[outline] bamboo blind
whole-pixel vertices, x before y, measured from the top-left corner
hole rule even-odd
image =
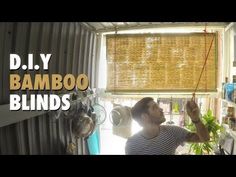
[[[218,35],[215,33],[191,33],[183,34],[125,34],[107,35],[106,39],[107,51],[107,90],[110,91],[185,91],[193,91],[196,86],[209,49],[210,51],[204,71],[198,87],[198,91],[216,91],[217,65],[217,38],[214,39],[211,49],[209,48],[214,35]]]

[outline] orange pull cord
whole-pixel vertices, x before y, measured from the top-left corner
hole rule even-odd
[[[214,35],[210,45],[210,47],[207,54],[205,58],[205,61],[201,71],[200,76],[197,83],[196,87],[192,95],[192,100],[195,101],[195,94],[197,89],[202,76],[203,71],[205,67],[209,54],[214,40],[215,39],[215,35]]]
[[[114,77],[113,75],[114,79],[114,91],[113,91],[115,95],[116,89],[116,73],[117,75],[116,70],[116,66],[117,62],[116,64],[117,60],[116,61],[117,53],[117,27],[115,27],[115,37],[114,52],[114,69],[113,67],[114,73]]]
[[[206,30],[207,26],[207,23],[205,23],[204,35],[205,37],[205,58],[206,56],[206,52],[207,48],[206,50],[207,43],[206,45],[206,40],[207,28]],[[207,69],[205,66],[205,92],[207,92]]]
[[[207,54],[206,53],[206,36],[207,30],[206,29],[206,25],[205,23],[205,27],[203,31],[204,31],[205,47],[205,59]],[[196,102],[195,101],[195,91],[192,95],[192,101]],[[205,77],[206,77],[206,68],[205,70]],[[206,81],[206,83],[207,83],[207,82]],[[206,78],[205,78],[205,79],[206,79]]]

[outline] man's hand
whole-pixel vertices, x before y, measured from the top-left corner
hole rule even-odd
[[[192,101],[188,101],[186,105],[187,114],[190,116],[191,120],[195,122],[200,120],[199,116],[200,112],[200,111],[197,104],[193,101],[191,100]]]
[[[199,113],[200,115],[200,111],[197,104],[192,100],[187,102],[186,107],[187,112],[195,126],[197,131],[196,133],[189,133],[186,137],[186,141],[189,142],[205,142],[210,140],[210,136],[208,131],[207,129],[201,121],[200,118]]]

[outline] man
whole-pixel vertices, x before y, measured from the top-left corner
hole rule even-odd
[[[210,137],[208,131],[202,122],[199,116],[200,111],[197,105],[194,101],[188,101],[186,106],[187,112],[196,127],[196,133],[190,132],[183,128],[176,126],[165,125],[161,125],[165,120],[164,116],[163,111],[156,102],[154,102],[153,98],[145,97],[136,103],[131,110],[132,117],[144,128],[139,132],[131,137],[127,141],[125,150],[127,155],[174,155],[177,147],[184,142],[204,142],[209,141]]]

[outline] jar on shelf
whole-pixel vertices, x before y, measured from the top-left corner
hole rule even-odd
[[[233,98],[233,102],[236,103],[236,88],[234,89]]]
[[[227,110],[227,116],[230,117],[234,117],[235,109],[234,107],[228,107]]]
[[[229,128],[233,130],[236,130],[236,119],[234,117],[230,117],[232,118],[229,118]]]
[[[236,83],[236,75],[233,75],[233,83]]]
[[[229,120],[227,116],[224,116],[223,118],[223,122],[224,124],[228,124],[229,122]]]

